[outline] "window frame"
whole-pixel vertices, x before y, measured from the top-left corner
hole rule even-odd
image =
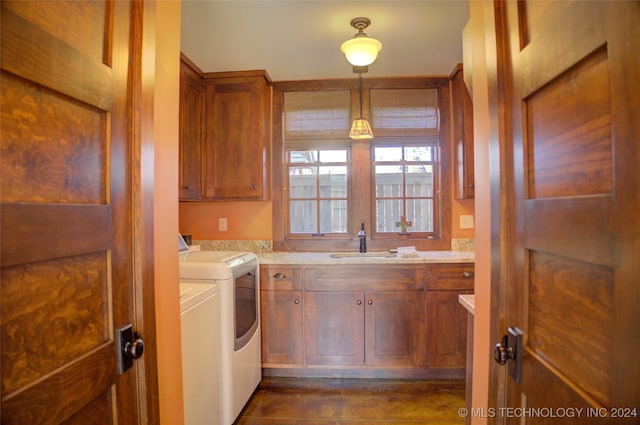
[[[440,178],[433,184],[438,212],[434,212],[434,235],[419,233],[404,235],[388,233],[376,234],[373,224],[375,219],[375,196],[373,184],[375,177],[373,166],[371,145],[419,141],[404,137],[377,137],[370,141],[358,141],[349,139],[347,133],[342,143],[350,146],[351,165],[348,169],[347,184],[348,198],[347,205],[350,212],[347,218],[347,234],[333,234],[322,236],[312,236],[308,234],[290,234],[288,216],[289,212],[288,197],[285,193],[288,185],[288,168],[285,156],[283,119],[284,105],[284,93],[292,91],[329,90],[350,90],[352,120],[359,114],[359,87],[357,78],[348,79],[273,82],[273,151],[272,172],[273,246],[275,251],[316,251],[320,252],[335,251],[353,251],[359,249],[357,233],[363,220],[367,234],[367,246],[369,251],[382,251],[412,244],[419,250],[442,250],[451,248],[451,208],[452,198],[451,185],[452,177],[449,78],[443,77],[365,78],[363,80],[363,110],[366,117],[370,116],[369,99],[369,90],[376,88],[430,88],[438,90],[438,104],[440,119],[439,147],[436,151],[437,174]],[[328,145],[316,146],[310,144],[309,149],[329,149]]]
[[[438,160],[440,148],[439,143],[422,139],[398,138],[393,138],[386,141],[373,141],[370,143],[371,159],[371,171],[372,187],[370,199],[372,207],[371,224],[377,224],[377,217],[376,204],[378,199],[388,199],[397,198],[402,200],[404,208],[409,199],[433,199],[433,231],[429,232],[420,232],[409,229],[407,234],[402,234],[398,231],[384,232],[380,232],[372,226],[372,237],[377,238],[395,238],[398,236],[413,236],[414,239],[431,239],[435,237],[439,234],[439,227],[440,221],[437,219],[440,212],[440,203],[438,191],[440,179],[440,169]],[[387,165],[400,164],[403,166],[411,165],[411,163],[405,160],[399,162],[375,161],[375,147],[398,147],[403,149],[412,146],[431,146],[433,149],[433,160],[423,162],[431,162],[433,167],[433,194],[429,197],[412,197],[406,196],[404,181],[405,176],[403,176],[403,190],[402,196],[396,197],[378,198],[376,192],[376,165]]]
[[[349,195],[351,192],[351,152],[350,148],[344,144],[333,145],[327,144],[320,146],[309,147],[306,151],[318,151],[345,150],[347,154],[347,159],[345,163],[321,162],[319,157],[317,162],[307,163],[288,162],[289,155],[287,151],[284,152],[284,161],[285,167],[284,174],[286,175],[285,184],[284,196],[287,206],[284,212],[287,218],[286,225],[289,230],[287,233],[287,238],[298,239],[307,239],[310,237],[320,237],[341,238],[349,236],[350,222],[349,214],[347,214],[347,232],[341,233],[323,232],[321,226],[321,209],[318,205],[324,200],[345,200],[347,205],[347,211],[350,211],[351,198]],[[346,166],[346,198],[323,197],[321,193],[321,173],[319,172],[315,175],[317,193],[315,198],[291,197],[290,178],[290,169],[303,167],[308,164],[318,169],[323,166],[329,166],[338,164]],[[317,232],[313,233],[299,233],[291,232],[290,201],[313,200],[318,204],[316,220]],[[301,149],[292,149],[291,152],[303,151]]]

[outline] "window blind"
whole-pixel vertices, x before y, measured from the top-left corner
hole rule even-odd
[[[306,144],[323,144],[323,142],[332,142],[338,139],[347,139],[350,127],[350,90],[332,90],[328,91],[310,91],[284,92],[284,133],[285,147],[302,146]]]
[[[428,140],[438,141],[439,131],[438,89],[370,89],[371,121],[375,136],[415,136],[424,137]]]

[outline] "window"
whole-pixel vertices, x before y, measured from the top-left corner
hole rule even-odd
[[[434,213],[436,204],[434,195],[436,183],[435,172],[436,168],[435,157],[435,151],[438,147],[425,144],[412,145],[372,147],[375,185],[375,227],[377,233],[395,233],[406,234],[419,232],[433,234],[435,219]]]
[[[288,184],[289,202],[289,230],[291,234],[310,234],[316,236],[332,233],[337,234],[347,234],[348,212],[347,208],[348,202],[348,149],[336,150],[320,149],[303,151],[287,151]]]
[[[448,110],[448,79],[409,78],[364,80],[363,102],[376,136],[371,141],[355,141],[348,138],[351,121],[359,112],[359,97],[357,81],[346,80],[274,83],[274,114],[282,120],[274,122],[274,249],[279,250],[321,251],[357,249],[359,224],[364,221],[369,250],[384,250],[410,244],[419,249],[441,249],[450,247],[450,217],[441,214],[450,210],[449,199],[440,197],[443,191],[449,191],[448,173],[441,172],[441,161],[449,158],[448,141],[449,119],[440,115],[443,109]]]

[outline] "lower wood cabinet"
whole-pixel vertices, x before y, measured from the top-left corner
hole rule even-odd
[[[301,270],[290,267],[271,267],[262,265],[260,278],[261,284],[260,302],[261,312],[262,346],[262,357],[263,367],[301,366],[303,362],[303,314]]]
[[[393,291],[375,292],[342,291],[338,292],[304,292],[304,306],[306,363],[310,365],[424,366],[424,343],[425,339],[424,314],[424,291]]]
[[[467,316],[467,312],[458,300],[458,295],[473,293],[473,264],[434,265],[428,269],[427,276],[427,364],[430,369],[457,369],[463,372],[466,364]]]
[[[429,341],[428,350],[428,365],[432,368],[464,368],[466,364],[467,312],[458,302],[458,295],[472,293],[472,291],[428,291],[427,300],[427,332]]]
[[[304,297],[305,308],[304,313],[305,354],[306,363],[312,365],[362,365],[364,361],[364,325],[363,294],[359,292],[352,292],[305,292]]]
[[[448,265],[440,267],[420,264],[378,265],[366,265],[329,266],[307,265],[261,265],[262,361],[267,376],[349,376],[439,378],[464,377],[466,337],[466,315],[458,310],[457,294],[471,292],[473,287],[473,264]]]
[[[302,291],[261,291],[262,350],[263,364],[267,367],[274,365],[302,365],[303,344],[302,331]]]

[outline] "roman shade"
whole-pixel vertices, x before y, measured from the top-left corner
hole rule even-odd
[[[371,123],[376,137],[395,136],[419,137],[431,141],[437,141],[439,137],[438,89],[370,89]]]

